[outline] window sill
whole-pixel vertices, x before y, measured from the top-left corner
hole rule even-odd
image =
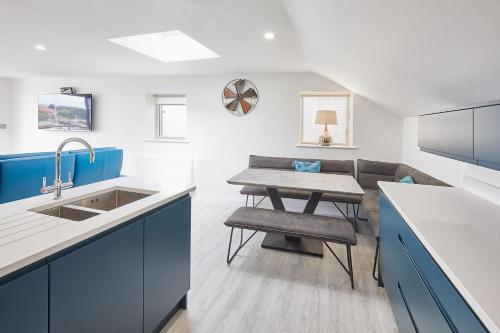
[[[186,139],[168,139],[156,138],[154,139],[146,139],[142,140],[145,142],[162,143],[188,143],[190,142]]]
[[[359,147],[355,145],[336,145],[326,146],[322,146],[318,144],[298,144],[295,146],[303,148],[318,148],[337,149],[358,149]]]

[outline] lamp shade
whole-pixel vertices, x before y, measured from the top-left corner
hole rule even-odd
[[[332,110],[318,110],[316,114],[315,124],[326,124],[337,125],[337,118],[336,111]]]

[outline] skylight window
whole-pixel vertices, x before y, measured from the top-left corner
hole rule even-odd
[[[220,56],[197,41],[177,29],[171,31],[146,34],[109,39],[112,42],[163,62],[174,62],[196,60],[204,59],[219,58]]]

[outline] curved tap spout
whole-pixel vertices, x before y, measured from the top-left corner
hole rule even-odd
[[[70,187],[73,185],[70,178],[67,183],[63,183],[61,179],[61,158],[62,150],[65,146],[67,144],[71,142],[78,142],[84,145],[89,151],[90,163],[95,163],[95,154],[94,150],[90,144],[86,141],[80,138],[73,137],[75,138],[70,138],[63,141],[59,146],[56,152],[55,178],[54,184],[52,190],[51,188],[47,189],[46,187],[42,188],[42,193],[45,188],[47,191],[54,190],[54,199],[59,199],[61,196],[61,192],[63,188]]]

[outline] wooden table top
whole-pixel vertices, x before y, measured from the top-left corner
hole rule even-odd
[[[235,185],[247,185],[260,186],[283,189],[300,190],[311,192],[330,193],[342,193],[363,195],[364,191],[352,176],[348,175],[344,175],[321,173],[298,172],[285,170],[266,169],[252,168],[248,168],[228,180],[227,183]]]

